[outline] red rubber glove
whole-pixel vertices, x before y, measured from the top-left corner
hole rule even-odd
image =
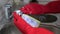
[[[14,23],[19,30],[24,34],[55,34],[47,29],[39,27],[40,28],[34,28],[30,26],[30,25],[26,23],[27,22],[23,20],[22,17],[17,14],[16,13],[16,12],[13,13],[14,19]]]

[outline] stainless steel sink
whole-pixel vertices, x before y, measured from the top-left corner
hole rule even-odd
[[[1,23],[4,24],[0,30],[0,34],[22,34],[16,27],[12,21],[8,21],[10,22],[5,22]],[[60,14],[56,14],[56,15],[58,18],[58,20],[56,22],[52,23],[42,23],[43,25],[39,26],[47,29],[48,29],[56,34],[60,34]],[[53,15],[55,15],[54,13]],[[5,19],[5,21],[6,21],[6,20]],[[46,25],[44,25],[44,24],[45,24]],[[0,27],[1,27],[1,26],[0,25]]]

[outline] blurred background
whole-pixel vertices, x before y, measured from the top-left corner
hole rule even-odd
[[[14,23],[13,23],[13,19],[10,18],[12,17],[12,13],[14,11],[29,3],[31,0],[0,0],[0,34],[23,34],[16,28],[16,26],[14,25]],[[39,4],[43,4],[43,5],[46,5],[48,3],[52,1],[59,1],[59,0],[37,0]],[[60,34],[59,32],[60,32],[60,29],[58,29],[53,27],[54,29],[53,30],[55,31],[55,34]],[[10,10],[8,8],[11,8]],[[50,26],[51,27],[51,26]],[[55,29],[55,30],[54,29]]]

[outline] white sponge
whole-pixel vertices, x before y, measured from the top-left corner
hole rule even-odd
[[[26,22],[27,23],[31,26],[34,27],[39,27],[40,23],[41,22],[36,19],[28,15],[24,14],[23,13],[22,17]]]

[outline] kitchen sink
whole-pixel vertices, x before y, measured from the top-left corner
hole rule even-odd
[[[41,23],[40,27],[42,27],[47,29],[55,33],[55,34],[60,34],[60,14],[51,14],[57,17],[57,21],[54,22],[53,23]],[[13,22],[10,21],[10,22],[7,22],[11,24],[5,24],[3,27],[3,28],[1,28],[0,32],[1,34],[23,34],[21,33],[22,32],[17,29],[17,27],[14,24]],[[7,27],[7,26],[9,26]],[[11,22],[11,23],[10,22]]]

